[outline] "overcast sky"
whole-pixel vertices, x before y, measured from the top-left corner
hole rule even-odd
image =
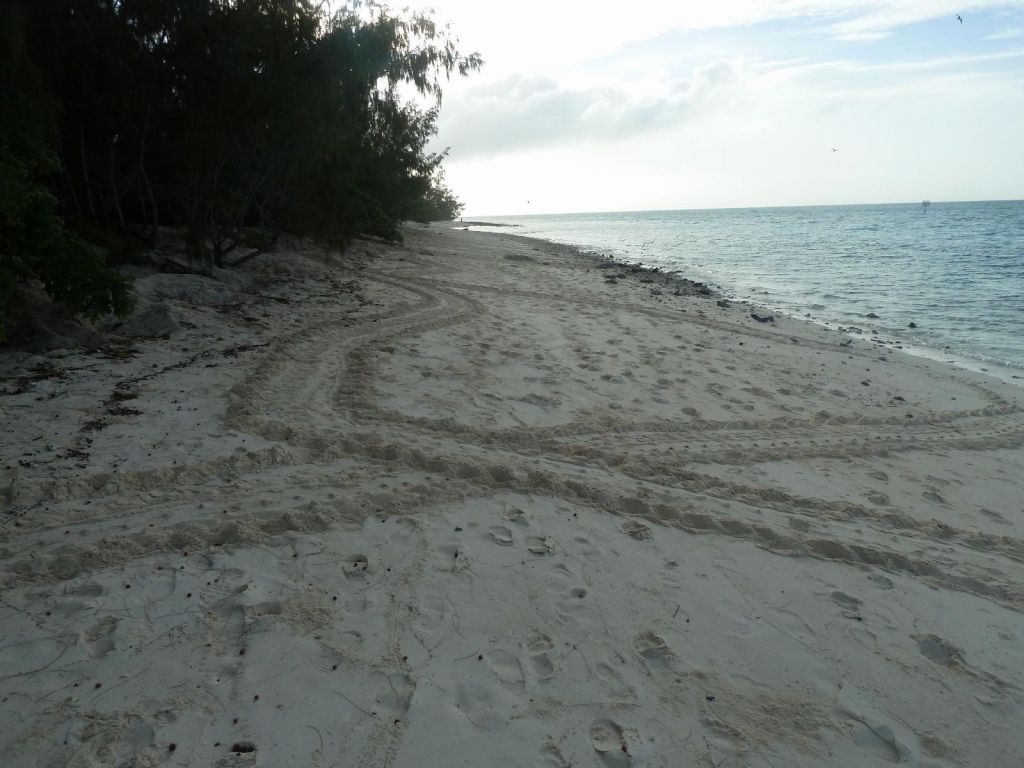
[[[438,21],[450,21],[464,51],[480,51],[486,62],[483,72],[448,85],[435,148],[450,147],[447,180],[471,215],[973,199],[1024,198],[1024,1],[886,0],[711,0],[700,2],[519,0],[497,3],[480,0],[416,0],[411,8],[434,7]]]

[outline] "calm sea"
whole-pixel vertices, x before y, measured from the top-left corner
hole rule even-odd
[[[821,323],[862,329],[866,337],[880,336],[937,359],[1024,368],[1024,200],[958,203],[906,204],[699,210],[499,217],[480,217],[487,221],[516,225],[516,229],[495,229],[577,245],[631,261],[682,272],[686,276],[707,281],[728,295]]]

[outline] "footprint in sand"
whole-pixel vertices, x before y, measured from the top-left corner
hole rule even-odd
[[[120,620],[112,616],[106,616],[84,630],[81,634],[81,640],[90,656],[95,659],[103,657],[115,649],[116,645],[114,635]]]
[[[492,542],[500,546],[511,546],[515,542],[511,530],[504,526],[492,526],[489,530],[487,535]]]
[[[526,546],[527,550],[534,555],[545,556],[553,554],[555,550],[555,543],[553,539],[546,537],[531,536],[527,538]]]
[[[566,759],[557,745],[549,742],[540,750],[540,764],[541,768],[571,768],[572,764]]]
[[[621,700],[632,700],[635,696],[635,690],[625,679],[622,674],[607,662],[601,661],[594,666],[596,676],[603,682],[606,694],[610,699]]]
[[[414,518],[406,517],[400,517],[395,520],[395,524],[389,536],[389,540],[399,544],[404,544],[411,541],[416,541],[422,534],[422,524]]]
[[[942,666],[951,666],[963,664],[964,658],[962,650],[945,640],[934,635],[929,635],[917,638],[919,651],[928,659]]]
[[[855,730],[853,736],[853,741],[864,750],[890,763],[897,764],[910,757],[910,752],[904,744],[899,741],[891,729],[886,725],[871,726],[864,723]]]
[[[367,556],[362,554],[357,554],[350,557],[343,567],[346,577],[351,578],[361,578],[365,577],[369,569]]]
[[[877,588],[885,590],[892,590],[894,585],[891,579],[881,574],[872,574],[867,577]]]
[[[636,649],[652,672],[660,672],[669,669],[673,654],[662,637],[653,632],[646,632],[637,637]]]
[[[442,545],[437,547],[437,551],[440,555],[438,566],[439,570],[449,570],[462,568],[468,566],[468,557],[462,545],[456,543]]]
[[[502,725],[502,719],[497,711],[498,705],[494,691],[489,686],[478,680],[471,680],[457,684],[456,689],[456,706],[463,715],[473,724],[483,730],[494,730]]]
[[[545,651],[552,650],[554,646],[552,641],[549,636],[542,632],[534,631],[529,636],[527,642],[527,649],[531,652]]]
[[[503,517],[510,522],[517,525],[526,527],[529,524],[524,511],[514,507],[513,509],[507,510],[503,513]]]
[[[444,597],[438,594],[425,594],[420,600],[416,610],[414,624],[417,628],[429,631],[437,630],[448,618],[448,604]]]
[[[554,645],[549,636],[536,630],[528,638],[526,646],[530,656],[530,665],[533,672],[541,680],[551,678],[554,674],[554,666],[548,652],[554,649]]]
[[[590,729],[591,744],[606,766],[613,768],[625,768],[631,765],[632,761],[622,728],[615,722],[605,717],[592,722]]]
[[[842,613],[843,617],[861,620],[860,609],[862,602],[860,599],[840,591],[833,591],[830,596],[833,602],[838,606],[843,609]]]
[[[408,712],[416,686],[412,678],[403,673],[396,672],[392,673],[376,673],[374,682],[381,690],[375,698],[375,708],[378,713],[384,712],[391,718],[402,718]]]
[[[356,630],[348,630],[341,633],[339,637],[339,650],[353,654],[362,648],[364,641],[362,633]]]
[[[530,655],[530,667],[538,679],[545,680],[554,677],[554,666],[548,654],[543,652]]]
[[[515,685],[522,685],[525,679],[522,667],[517,657],[510,652],[500,649],[488,651],[485,657],[489,666],[496,676],[503,682]]]

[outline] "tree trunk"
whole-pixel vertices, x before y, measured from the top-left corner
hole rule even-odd
[[[98,223],[99,221],[93,198],[87,160],[85,142],[84,132],[80,130],[80,156],[83,178],[83,182],[90,214],[93,222]]]
[[[118,188],[116,169],[116,161],[115,144],[112,139],[110,147],[110,181],[113,205],[117,218],[119,231],[125,232],[125,223],[121,205],[121,200],[123,195]]]
[[[190,267],[194,267],[195,262],[199,262],[200,270],[203,274],[210,274],[211,270],[210,252],[206,243],[206,239],[201,227],[194,222],[190,222],[187,228],[186,241],[188,256],[189,254]]]
[[[150,245],[156,245],[158,238],[159,212],[153,191],[145,168],[146,142],[148,133],[150,112],[147,107],[147,114],[143,129],[140,136],[138,167],[140,179],[140,201],[144,218],[144,224],[148,224],[150,228]],[[146,203],[148,198],[149,208],[148,213]]]

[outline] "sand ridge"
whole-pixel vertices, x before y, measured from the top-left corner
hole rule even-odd
[[[403,247],[363,244],[342,264],[311,250],[272,256],[235,276],[236,304],[169,299],[191,326],[180,337],[105,356],[73,353],[5,363],[4,508],[0,546],[3,623],[0,749],[16,765],[153,765],[554,766],[1009,765],[1024,748],[1015,729],[1022,703],[1024,418],[1019,389],[1005,382],[905,355],[786,318],[758,324],[745,306],[669,290],[554,244],[434,226],[409,229]]]

